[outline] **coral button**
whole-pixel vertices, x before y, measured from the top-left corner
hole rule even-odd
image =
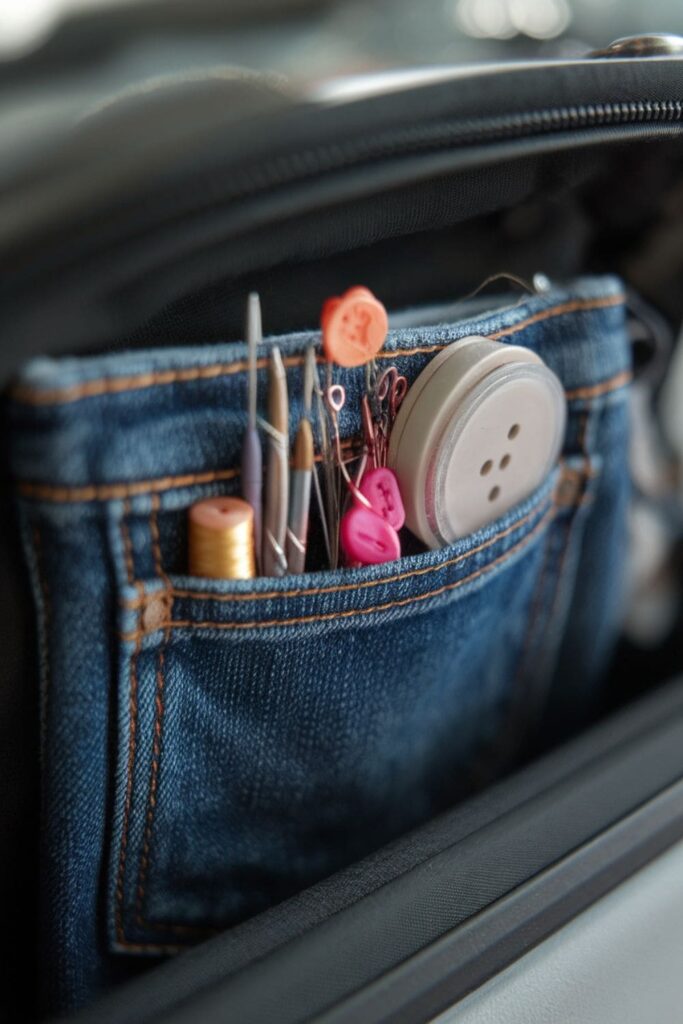
[[[324,352],[327,359],[345,367],[359,366],[368,362],[378,353],[385,341],[388,329],[387,313],[381,302],[365,287],[357,286],[350,289],[342,296],[328,299],[322,308],[321,322]]]
[[[376,512],[358,504],[347,511],[341,519],[340,528],[340,539],[344,552],[350,561],[366,565],[382,563],[400,558],[400,540],[395,530]]]
[[[399,530],[405,523],[405,512],[396,476],[392,470],[386,467],[378,467],[368,471],[363,477],[360,487],[360,492],[368,499],[374,510],[382,516],[395,530]]]

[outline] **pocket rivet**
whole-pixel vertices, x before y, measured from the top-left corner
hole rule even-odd
[[[150,633],[162,628],[169,618],[170,614],[171,596],[162,591],[147,595],[142,614],[142,625],[144,633]]]
[[[583,482],[583,477],[579,472],[565,468],[561,477],[557,484],[555,500],[557,505],[562,506],[570,506],[575,505],[578,501],[581,493]]]

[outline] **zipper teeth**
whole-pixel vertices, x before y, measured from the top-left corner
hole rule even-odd
[[[365,163],[385,158],[435,153],[454,147],[581,129],[683,122],[683,100],[626,101],[562,106],[487,117],[432,121],[357,137],[342,143],[325,143],[313,148],[270,157],[266,163],[244,165],[233,169],[228,181],[221,175],[212,175],[212,182],[218,180],[217,188],[209,183],[200,196],[195,191],[188,202],[187,189],[180,213],[176,202],[171,220],[163,216],[136,233],[138,241],[173,223],[203,214],[232,202],[253,198],[281,186],[305,184],[318,176],[362,167]],[[54,274],[59,268],[52,265],[49,273]]]
[[[683,120],[683,100],[653,100],[587,104],[542,109],[529,112],[447,122],[443,121],[379,133],[344,144],[327,144],[318,148],[273,158],[267,167],[254,168],[232,179],[230,193],[239,196],[290,182],[296,178],[305,178],[327,171],[341,170],[370,159],[442,149],[458,144],[498,140],[533,134],[585,128],[654,123],[675,123]]]

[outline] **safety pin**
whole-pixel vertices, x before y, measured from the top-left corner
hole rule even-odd
[[[374,394],[377,411],[374,421],[372,431],[373,469],[386,465],[390,435],[398,411],[408,389],[408,383],[406,377],[400,374],[394,365],[385,370],[377,382]],[[366,432],[366,438],[370,434]]]
[[[380,403],[388,402],[389,427],[392,426],[399,408],[408,390],[407,378],[399,373],[395,366],[390,366],[383,373],[377,385],[377,396]]]

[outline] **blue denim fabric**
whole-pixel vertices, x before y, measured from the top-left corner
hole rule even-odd
[[[169,954],[261,910],[431,816],[472,786],[474,770],[495,762],[498,741],[527,716],[537,739],[548,735],[547,721],[587,714],[619,620],[629,484],[627,463],[629,350],[619,281],[592,278],[463,322],[391,332],[386,356],[412,381],[439,347],[471,333],[491,335],[535,349],[559,376],[568,394],[569,416],[563,460],[534,495],[496,522],[440,551],[414,554],[388,565],[241,582],[192,579],[185,572],[185,510],[200,497],[239,491],[238,466],[246,403],[245,347],[237,344],[30,363],[13,401],[13,461],[26,549],[38,611],[42,647],[44,823],[43,890],[45,957],[54,1008],[77,1006],[131,968],[132,956]],[[302,353],[316,333],[277,339],[288,363],[292,429],[301,413]],[[348,392],[341,433],[358,433],[363,370],[334,371]],[[259,382],[265,399],[265,359]]]

